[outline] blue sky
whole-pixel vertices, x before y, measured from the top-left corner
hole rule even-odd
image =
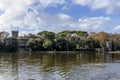
[[[20,34],[35,33],[39,32],[40,31],[46,30],[55,32],[59,32],[65,30],[82,30],[90,32],[95,32],[104,31],[112,33],[119,33],[120,31],[120,0],[1,0],[0,3],[0,31],[4,31],[3,30],[10,32],[12,30],[16,30],[18,26],[18,28],[20,32]]]

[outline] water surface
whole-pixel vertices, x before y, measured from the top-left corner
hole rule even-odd
[[[71,52],[56,53],[58,52],[49,54],[43,53],[10,53],[12,54],[4,53],[0,53],[0,80],[120,80],[120,54],[107,54],[89,53]]]

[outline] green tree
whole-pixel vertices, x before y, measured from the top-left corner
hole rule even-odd
[[[22,36],[25,38],[30,38],[35,39],[39,37],[34,34],[30,33],[29,34]]]
[[[3,51],[4,49],[4,43],[0,41],[0,51]]]
[[[53,48],[53,44],[52,40],[48,39],[45,39],[43,43],[43,46],[45,49],[51,51],[49,50],[53,50],[52,46]]]
[[[42,47],[43,43],[43,40],[41,38],[38,38],[34,39],[30,39],[27,43],[27,47],[32,51],[40,51],[44,50],[43,45]]]
[[[110,38],[113,43],[113,50],[120,50],[120,34],[115,33],[115,35],[114,33],[111,37],[110,35]]]
[[[58,33],[57,32],[56,37],[59,38],[66,37],[68,33],[69,35],[70,33],[70,31],[63,31]]]
[[[13,37],[5,39],[5,44],[4,42],[5,46],[5,51],[12,52],[16,52],[18,49],[18,40],[15,38],[11,38]]]
[[[67,49],[67,43],[66,39],[62,38],[58,38],[56,42],[56,49],[62,51],[66,51]]]
[[[110,38],[108,37],[111,36],[107,33],[102,31],[103,32],[100,32],[94,35],[93,38],[94,40],[98,40],[100,44],[100,45],[102,48],[106,47],[106,40],[107,42]]]
[[[40,33],[36,34],[42,37],[50,39],[54,39],[55,37],[55,33],[54,32],[46,31],[41,31],[43,32],[38,32]]]

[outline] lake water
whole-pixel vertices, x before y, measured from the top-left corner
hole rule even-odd
[[[71,52],[56,53],[58,52],[49,54],[41,53],[20,53],[14,54],[16,53],[11,54],[5,53],[0,53],[0,80],[120,80],[120,54],[107,54],[89,53]]]

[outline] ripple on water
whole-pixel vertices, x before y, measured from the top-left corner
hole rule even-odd
[[[102,71],[102,66],[104,65],[100,65],[96,64],[98,65],[90,64],[88,65],[74,66],[72,68],[69,75],[65,78],[68,80],[90,80],[91,77],[96,75],[99,73],[96,73]],[[97,66],[97,67],[96,68],[96,66]],[[99,66],[99,67],[98,68],[98,66]]]
[[[120,64],[118,63],[109,63],[107,67],[104,68],[104,71],[99,74],[90,80],[120,80]]]
[[[64,76],[66,73],[60,68],[62,67],[54,67],[52,66],[45,69],[45,75],[44,75],[42,80],[65,80]]]
[[[107,64],[91,64],[79,66],[74,66],[71,70],[69,74],[68,73],[67,77],[64,77],[65,80],[120,80],[120,75],[119,77],[120,73],[120,64],[115,63],[117,64],[109,63]]]
[[[80,64],[80,62],[78,62],[82,59],[76,59],[75,60],[71,58],[67,60],[66,63],[64,61],[60,60],[61,61],[56,61],[54,65],[53,63],[54,63],[51,57],[45,55],[44,57],[40,55],[40,57],[33,57],[32,59],[27,56],[26,57],[26,58],[17,59],[16,56],[12,58],[9,59],[5,56],[3,57],[1,57],[0,70],[0,80],[120,80],[120,65],[119,63],[120,61],[118,61],[111,63],[91,63],[91,62],[84,64]],[[7,59],[7,60],[4,60],[4,57]],[[51,58],[51,62],[49,62],[50,60]],[[80,56],[76,57],[79,58],[79,57]],[[62,58],[63,57],[59,58],[62,59]],[[72,59],[71,61],[69,60]],[[41,60],[40,58],[41,56]],[[75,61],[77,60],[77,62]]]

